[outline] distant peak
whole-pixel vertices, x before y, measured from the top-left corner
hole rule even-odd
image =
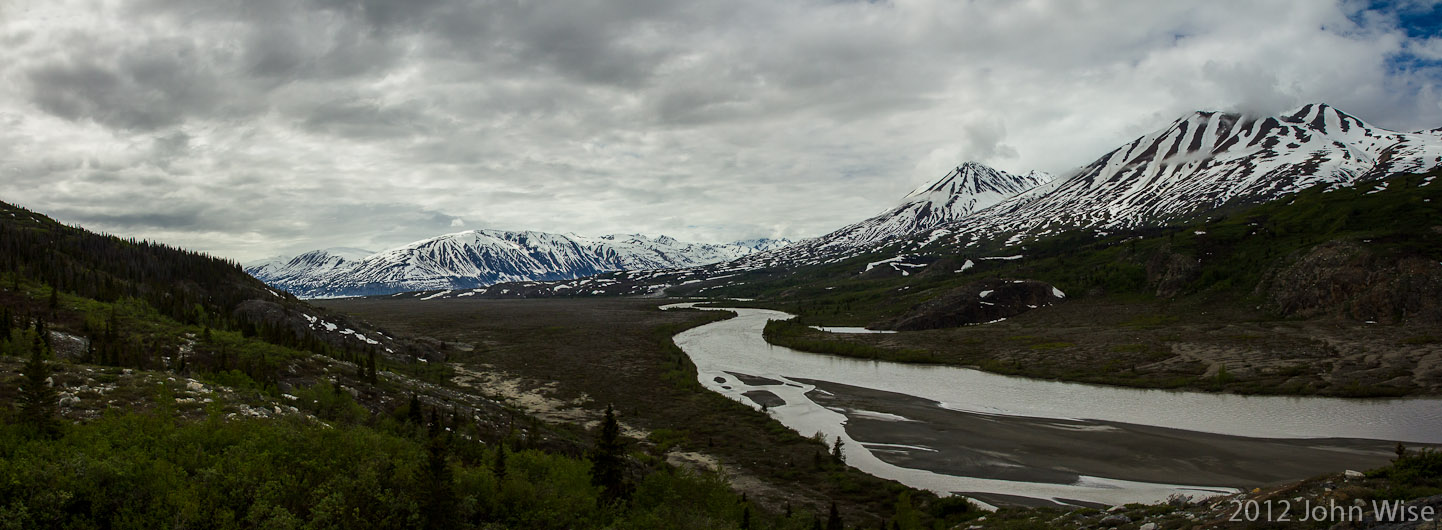
[[[976,190],[979,183],[999,173],[997,170],[975,161],[967,161],[959,165],[939,179],[916,189],[905,197],[909,198],[939,192],[954,193],[959,190]]]
[[[903,200],[908,202],[928,197],[934,201],[940,196],[952,197],[961,195],[974,196],[981,194],[1011,195],[1054,180],[1053,176],[1047,173],[1033,170],[1025,174],[1014,174],[999,170],[977,162],[969,161],[961,164],[938,180],[918,188],[906,196]]]
[[[1280,115],[1288,121],[1306,121],[1311,118],[1329,113],[1336,116],[1360,121],[1358,118],[1329,104],[1317,102],[1304,104]]]

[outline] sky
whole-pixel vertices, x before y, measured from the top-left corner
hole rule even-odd
[[[446,233],[483,228],[598,234],[642,233],[710,243],[761,237],[811,238],[876,214],[966,160],[1010,171],[1040,170],[1062,175],[1195,109],[1277,114],[1309,102],[1326,102],[1379,127],[1407,131],[1442,127],[1442,10],[1438,1],[1116,0],[550,0],[0,0],[0,199],[97,231],[156,240],[241,261],[341,245],[379,250]]]

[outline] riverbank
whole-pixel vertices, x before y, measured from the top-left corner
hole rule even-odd
[[[576,425],[597,421],[608,404],[613,405],[622,424],[649,435],[632,446],[656,457],[686,459],[721,468],[729,481],[753,503],[775,513],[815,514],[823,517],[834,500],[848,524],[873,524],[892,516],[892,504],[900,493],[911,490],[916,507],[926,510],[931,496],[816,456],[826,454],[826,446],[796,434],[763,413],[701,388],[692,364],[671,340],[674,333],[726,317],[724,313],[691,311],[658,311],[659,300],[609,298],[603,299],[491,300],[460,299],[428,300],[355,299],[326,301],[326,306],[356,315],[394,332],[433,338],[448,345],[449,361],[458,365],[457,372],[482,393],[506,391],[518,406],[536,406],[535,414]]]
[[[1353,397],[1442,396],[1442,330],[1399,324],[1371,324],[1329,319],[1279,320],[1225,306],[1093,299],[1079,299],[1030,311],[1005,321],[956,328],[881,334],[830,333],[809,328],[814,325],[853,325],[857,322],[805,314],[795,322],[773,324],[767,335],[768,342],[804,351],[907,363],[930,363],[970,367],[999,374],[1137,388],[1172,389],[1236,394]]]
[[[1344,469],[1371,469],[1387,464],[1394,455],[1395,443],[1370,440],[1342,439],[1273,439],[1230,436],[1108,421],[1055,419],[983,414],[947,409],[938,402],[901,394],[818,380],[792,378],[815,388],[808,396],[818,404],[846,415],[846,434],[887,463],[944,474],[1024,482],[1073,484],[1086,477],[1153,483],[1178,483],[1198,486],[1197,496],[1207,496],[1206,488],[1248,490]],[[1053,504],[1000,497],[984,492],[959,492],[994,504]]]
[[[920,488],[938,492],[962,492],[979,499],[1014,504],[1029,499],[1075,505],[1159,502],[1175,495],[1207,496],[1291,480],[1350,467],[1365,469],[1386,463],[1398,440],[1434,443],[1442,440],[1442,431],[1435,429],[1437,400],[1346,400],[1331,398],[1248,397],[1202,393],[1113,388],[1006,376],[952,367],[896,364],[798,352],[772,346],[760,337],[767,322],[789,315],[767,310],[737,309],[738,317],[691,330],[676,336],[710,389],[736,400],[767,407],[772,416],[806,436],[814,432],[840,443],[849,465]]]

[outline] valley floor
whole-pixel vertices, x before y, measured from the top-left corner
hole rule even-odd
[[[879,521],[892,512],[890,505],[905,488],[832,462],[823,443],[799,436],[760,412],[703,389],[696,381],[688,359],[674,345],[671,336],[696,322],[724,318],[720,312],[659,311],[659,300],[617,298],[488,300],[466,298],[424,301],[396,299],[339,299],[320,302],[329,309],[357,316],[395,333],[440,340],[456,372],[455,381],[554,422],[587,423],[598,421],[607,405],[614,405],[625,432],[651,443],[673,463],[719,468],[753,502],[778,512],[790,509],[824,513],[830,501],[835,499],[847,521]]]
[[[400,334],[430,337],[444,343],[458,384],[480,390],[553,422],[595,422],[607,404],[615,404],[627,433],[640,438],[676,463],[721,468],[734,486],[767,508],[803,507],[816,511],[827,498],[841,498],[849,521],[874,521],[892,514],[895,485],[849,470],[817,466],[819,443],[796,436],[759,413],[694,386],[694,372],[676,369],[676,351],[668,350],[671,335],[705,317],[697,312],[656,310],[657,300],[607,298],[530,300],[408,300],[353,299],[324,301],[326,307],[358,316]],[[1142,428],[1138,436],[1096,440],[1091,450],[1156,455],[1181,461],[1197,457],[1196,468],[1215,475],[1209,482],[1233,487],[1272,484],[1238,495],[1152,506],[1132,505],[1110,511],[1012,507],[963,524],[981,528],[1064,528],[1117,526],[1115,516],[1126,516],[1125,529],[1153,521],[1167,527],[1230,527],[1232,501],[1302,499],[1316,503],[1370,499],[1381,496],[1409,498],[1432,493],[1431,486],[1403,490],[1384,477],[1324,476],[1300,482],[1282,483],[1285,477],[1387,466],[1392,445],[1361,441],[1259,443],[1248,439],[1180,439],[1160,429]],[[1107,344],[1160,344],[1225,337],[1257,357],[1250,367],[1246,356],[1221,360],[1244,383],[1265,352],[1275,352],[1309,340],[1365,348],[1364,340],[1406,341],[1406,329],[1384,326],[1366,329],[1374,334],[1356,338],[1346,327],[1329,328],[1316,322],[1230,323],[1214,318],[1173,327],[1176,309],[1107,313],[1104,304],[1075,303],[1068,312],[1038,312],[999,325],[907,334],[831,336],[848,341],[863,339],[880,346],[915,348],[917,344],[990,345],[988,352],[1017,351],[1018,358],[1043,358],[1073,349],[1073,345],[1030,346],[1074,340],[1079,352],[1118,353]],[[826,399],[839,408],[921,415],[920,408],[862,389],[829,384]],[[847,425],[859,439],[886,441],[896,424],[855,417]],[[1253,452],[1243,462],[1211,463],[1192,450],[1215,444],[1218,455]],[[957,462],[901,461],[925,456],[914,452],[889,455],[896,463],[946,471]],[[1006,430],[1008,426],[983,418],[949,418],[954,426]],[[1432,343],[1395,358],[1419,364],[1435,355]],[[1125,469],[1136,479],[1164,480],[1142,462]],[[1183,373],[1193,379],[1207,377],[1208,369],[1198,360],[1174,364],[1196,364]],[[1050,360],[1052,366],[1088,362],[1074,353]],[[949,433],[958,450],[988,450],[970,446],[966,436]],[[1053,448],[1058,467],[1066,468],[1068,455]],[[1020,499],[990,498],[999,505],[1028,504]],[[1281,339],[1260,339],[1271,329]],[[1289,363],[1313,358],[1295,355]]]
[[[1148,388],[1164,388],[1256,394],[1316,395],[1351,397],[1442,395],[1442,326],[1422,324],[1375,324],[1332,319],[1271,319],[1244,308],[1198,303],[1137,302],[1096,299],[1078,299],[1034,310],[1001,322],[956,328],[886,334],[828,333],[794,325],[781,337],[768,337],[774,343],[804,350],[898,361],[963,365],[999,373],[1049,379]],[[841,316],[812,315],[802,317],[800,323],[822,326],[856,324]]]

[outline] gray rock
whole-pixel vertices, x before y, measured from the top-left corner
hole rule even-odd
[[[1105,527],[1114,527],[1130,523],[1131,519],[1127,516],[1123,514],[1112,514],[1114,515],[1109,515],[1098,522],[1099,525]]]

